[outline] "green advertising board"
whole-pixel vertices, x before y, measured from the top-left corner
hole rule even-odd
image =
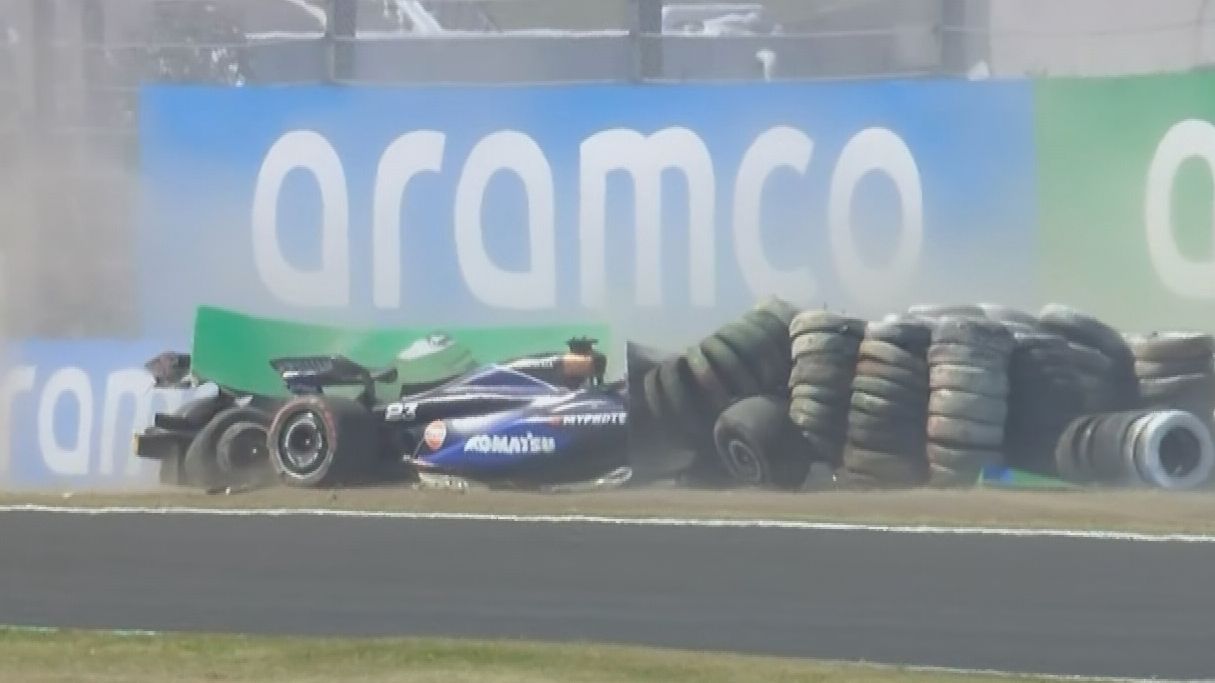
[[[197,309],[194,331],[192,367],[196,375],[207,380],[242,391],[269,396],[283,396],[287,394],[280,378],[269,364],[270,359],[291,356],[342,355],[369,367],[385,367],[396,364],[396,355],[416,342],[436,333],[446,334],[458,348],[456,356],[437,359],[451,367],[473,362],[488,363],[520,355],[564,350],[568,339],[585,336],[600,340],[600,348],[611,348],[608,326],[595,324],[438,329],[406,328],[352,328],[255,317],[226,309],[204,306]],[[426,373],[434,369],[415,365],[408,371]]]
[[[1212,238],[1212,168],[1215,158],[1215,72],[1105,78],[1046,79],[1035,82],[1040,257],[1036,261],[1039,299],[1063,302],[1096,315],[1125,331],[1184,327],[1215,332],[1215,245]]]

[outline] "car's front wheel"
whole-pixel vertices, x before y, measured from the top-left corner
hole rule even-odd
[[[319,396],[303,396],[290,401],[277,412],[269,429],[270,460],[279,479],[288,486],[311,488],[358,484],[365,480],[377,455],[375,447],[377,426],[372,413],[360,404],[348,399]]]

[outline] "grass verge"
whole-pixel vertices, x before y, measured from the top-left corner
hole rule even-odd
[[[542,683],[553,682],[713,682],[762,683],[805,681],[826,682],[946,681],[950,682],[1010,680],[1003,677],[920,671],[897,668],[737,655],[580,644],[546,644],[510,641],[466,641],[431,639],[324,639],[181,634],[124,634],[91,631],[7,629],[0,631],[0,679],[33,683],[123,681],[127,683],[260,682],[316,683],[340,680],[381,683],[426,682]]]
[[[156,507],[176,506],[218,508],[321,508],[350,510],[514,514],[599,515],[622,517],[669,516],[687,518],[766,519],[878,524],[1093,529],[1158,533],[1215,533],[1215,494],[1209,491],[1184,492],[1105,490],[1052,491],[1016,491],[993,489],[860,492],[778,493],[741,490],[705,491],[670,489],[642,489],[563,494],[542,494],[488,491],[454,492],[414,489],[402,486],[332,491],[301,490],[276,488],[231,495],[209,495],[204,492],[174,489],[119,493],[0,493],[0,505],[32,504],[96,507],[123,506]]]

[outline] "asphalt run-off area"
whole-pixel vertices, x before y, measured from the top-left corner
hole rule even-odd
[[[0,621],[12,625],[317,635],[429,635],[599,641],[884,663],[1064,675],[1178,679],[1215,678],[1215,591],[1210,590],[1215,537],[933,528],[904,528],[701,520],[350,513],[310,511],[37,509],[14,506],[0,510]]]

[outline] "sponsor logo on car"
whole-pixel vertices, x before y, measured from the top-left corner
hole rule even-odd
[[[478,435],[468,438],[463,451],[468,452],[504,454],[553,453],[556,449],[556,441],[552,436],[534,435],[529,431],[525,435],[519,436],[489,435]]]
[[[612,412],[563,415],[554,418],[554,423],[566,426],[603,425],[624,425],[627,421],[627,413],[622,411],[616,411]]]
[[[439,420],[430,423],[426,428],[424,434],[424,440],[427,446],[432,450],[436,450],[442,445],[446,438],[447,434],[447,426],[443,421]]]

